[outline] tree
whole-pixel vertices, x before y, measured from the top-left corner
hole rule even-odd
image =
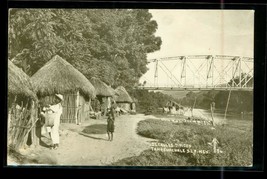
[[[56,45],[59,39],[54,32],[53,27],[55,23],[52,19],[56,15],[49,10],[45,10],[39,11],[35,9],[31,10],[25,9],[26,10],[13,9],[9,11],[10,18],[9,27],[9,58],[16,64],[20,67],[29,75],[35,72],[34,68],[48,59],[56,52]]]
[[[146,66],[147,62],[147,54],[160,49],[161,43],[161,38],[154,35],[158,26],[155,20],[151,20],[152,16],[146,9],[93,9],[87,10],[65,9],[11,9],[9,13],[10,17],[9,28],[9,57],[16,65],[20,67],[30,76],[39,69],[56,54],[60,55],[80,71],[88,78],[95,76],[114,87],[121,85],[130,88],[137,84],[140,78],[147,70]]]
[[[253,87],[254,80],[252,76],[246,73],[241,73],[241,82],[241,86],[246,85],[248,87]],[[238,76],[234,77],[236,78],[230,80],[228,83],[230,86],[236,87],[239,86],[240,82],[240,77]]]
[[[149,92],[148,90],[140,89],[134,89],[136,90],[132,90],[128,91],[130,95],[136,99],[137,99],[138,103],[138,111],[145,111],[149,108],[156,110],[160,108],[165,107],[168,101],[174,101],[178,103],[178,100],[177,100],[171,96],[164,94],[160,92],[152,92],[154,91]]]

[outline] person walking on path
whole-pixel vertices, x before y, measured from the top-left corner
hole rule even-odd
[[[113,140],[113,135],[115,127],[114,123],[115,121],[114,110],[115,109],[112,108],[108,109],[108,113],[107,124],[107,128],[108,140],[111,141]]]

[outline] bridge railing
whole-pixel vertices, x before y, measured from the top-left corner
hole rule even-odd
[[[211,90],[220,91],[230,91],[228,90],[237,91],[253,91],[253,87],[242,87],[244,88],[236,87],[189,87],[191,86],[185,87],[187,86],[181,87],[159,87],[143,86],[138,86],[137,89],[154,90],[171,91],[207,91]]]

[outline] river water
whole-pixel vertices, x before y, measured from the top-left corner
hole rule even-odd
[[[226,118],[224,118],[224,111],[222,111],[216,110],[213,115],[215,124],[216,123],[227,123],[227,120],[251,120],[252,122],[253,115],[251,114],[244,114],[242,115],[241,113],[239,114],[228,113],[226,116]],[[209,110],[201,109],[193,109],[193,116],[202,118],[203,119],[211,120],[211,112]],[[190,112],[189,110],[185,112],[184,116],[190,117],[191,115],[192,117],[191,110]]]

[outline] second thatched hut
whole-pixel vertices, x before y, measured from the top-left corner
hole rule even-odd
[[[115,89],[116,93],[115,98],[115,100],[117,104],[118,107],[123,109],[129,112],[130,110],[131,112],[131,104],[133,101],[132,99],[126,90],[123,86],[120,86]]]
[[[85,120],[89,118],[89,114],[91,107],[91,99],[95,98],[96,93],[94,87],[86,77],[69,63],[62,58],[60,56],[56,55],[49,61],[38,71],[31,77],[32,82],[34,87],[37,92],[37,96],[44,105],[51,103],[56,93],[60,93],[64,96],[63,107],[63,112],[61,116],[61,122],[66,123],[73,123],[80,124]]]
[[[115,91],[109,86],[98,78],[94,77],[93,76],[90,80],[91,84],[92,83],[96,90],[96,97],[98,97],[94,100],[97,100],[98,100],[101,106],[101,111],[103,113],[101,114],[105,116],[107,111],[107,107],[108,109],[111,105],[112,95],[113,97],[115,95]],[[95,101],[95,105],[96,104],[98,103]]]

